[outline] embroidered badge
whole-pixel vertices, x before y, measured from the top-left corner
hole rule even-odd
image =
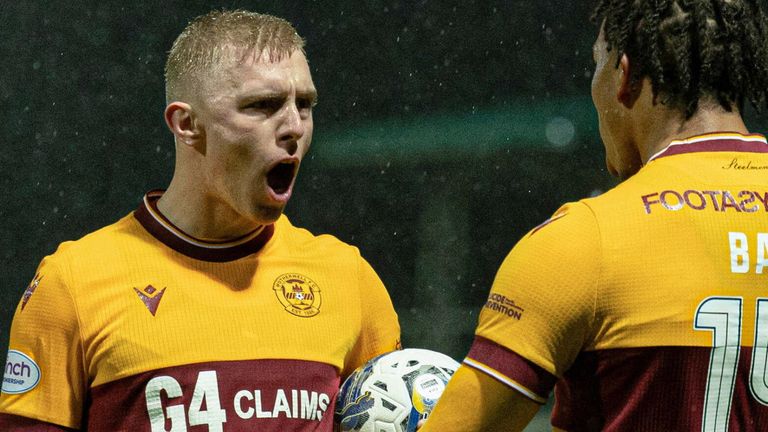
[[[154,317],[158,307],[166,288],[159,290],[155,288],[151,285],[149,285],[142,290],[140,290],[134,287],[134,290],[147,308]]]
[[[294,273],[288,273],[280,276],[276,279],[273,288],[277,298],[284,307],[287,312],[299,317],[313,317],[319,313],[322,302],[321,291],[317,285],[312,280],[305,276]]]
[[[26,289],[24,293],[22,298],[21,309],[23,311],[30,298],[33,294],[38,286],[43,277],[43,276],[38,273],[35,276],[32,281]]]

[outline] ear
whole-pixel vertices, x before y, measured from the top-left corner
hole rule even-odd
[[[631,107],[634,102],[636,95],[630,78],[632,66],[629,59],[626,54],[622,54],[618,67],[620,72],[619,75],[619,79],[617,95],[619,102],[628,107]]]
[[[194,111],[190,105],[186,103],[176,101],[169,104],[165,110],[164,115],[167,126],[174,135],[178,142],[191,146],[195,146],[199,143],[203,136],[202,130],[199,126],[196,120]]]

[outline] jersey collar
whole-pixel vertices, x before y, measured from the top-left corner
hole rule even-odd
[[[172,249],[189,257],[204,261],[217,262],[224,262],[236,260],[259,251],[270,239],[274,232],[274,224],[263,226],[239,238],[223,242],[212,242],[203,240],[190,236],[174,225],[164,216],[160,212],[157,206],[157,201],[163,195],[164,190],[152,190],[145,195],[134,216],[143,227],[155,238]]]
[[[760,134],[750,134],[746,135],[734,132],[722,132],[720,133],[713,133],[695,136],[682,140],[674,140],[665,148],[649,158],[648,162],[664,157],[680,154],[698,152],[739,152],[768,153],[768,144],[765,137]]]

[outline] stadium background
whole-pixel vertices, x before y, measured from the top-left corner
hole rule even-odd
[[[52,253],[59,242],[77,238],[132,211],[146,191],[167,186],[173,167],[173,142],[163,123],[163,68],[166,51],[189,19],[213,8],[244,8],[279,15],[294,23],[307,41],[307,53],[321,100],[315,111],[316,132],[311,153],[303,164],[296,192],[286,212],[296,224],[317,233],[330,233],[359,247],[388,287],[401,320],[404,346],[432,348],[461,360],[469,346],[478,314],[499,263],[521,235],[547,218],[561,203],[599,193],[615,184],[604,168],[604,156],[589,95],[592,65],[591,48],[597,28],[588,22],[592,1],[408,1],[386,0],[290,1],[60,1],[34,0],[20,2],[0,1],[0,163],[1,199],[0,349],[5,349],[12,313],[42,256]],[[547,412],[543,409],[530,431],[545,430]]]

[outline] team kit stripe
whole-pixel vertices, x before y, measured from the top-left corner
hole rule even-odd
[[[476,336],[472,346],[463,363],[489,374],[503,383],[519,391],[536,402],[545,403],[548,395],[555,384],[557,378],[542,368],[525,359],[514,352],[492,341],[481,336]]]
[[[701,430],[702,416],[710,359],[711,347],[640,347],[586,352],[580,354],[573,366],[558,383],[555,390],[557,407],[552,416],[552,425],[564,430],[583,430],[583,424],[599,425],[598,431],[686,431]],[[759,432],[757,425],[764,425],[768,420],[768,407],[755,402],[749,387],[752,347],[742,347],[732,395],[732,408],[728,417],[728,431]],[[729,394],[721,394],[722,399],[727,401]]]
[[[209,425],[222,425],[224,431],[302,432],[331,430],[335,400],[340,378],[335,368],[327,364],[311,361],[275,359],[213,362],[184,365],[150,371],[94,387],[91,393],[87,430],[104,431],[166,430],[157,426],[170,422],[186,424],[188,432],[216,430]],[[206,418],[209,423],[195,425],[189,413],[200,412],[199,418]],[[120,415],[115,415],[115,407],[121,407]]]
[[[0,430],[5,431],[45,432],[75,432],[75,430],[55,425],[48,423],[44,423],[25,417],[8,414],[4,414],[0,413]]]
[[[263,226],[248,234],[236,240],[227,242],[209,242],[189,236],[173,224],[160,213],[157,207],[157,202],[163,194],[163,190],[155,190],[146,194],[139,208],[134,213],[134,217],[147,231],[164,244],[174,250],[187,256],[204,261],[215,262],[223,262],[232,261],[249,255],[259,251],[272,237],[274,233],[274,225]]]
[[[667,147],[650,157],[648,162],[664,157],[673,155],[697,152],[737,152],[760,153],[768,153],[768,144],[765,137],[759,134],[744,135],[733,133],[720,133],[697,136],[683,140],[676,140],[671,142]]]
[[[475,361],[470,358],[465,358],[463,363],[469,366],[479,370],[491,376],[506,385],[516,390],[534,401],[543,404],[548,400],[536,394],[529,389],[519,383],[482,363]]]
[[[161,225],[166,229],[181,239],[194,245],[200,247],[218,249],[223,249],[233,247],[248,242],[258,235],[264,227],[259,227],[252,232],[244,235],[237,239],[228,241],[218,242],[205,241],[188,235],[174,225],[166,218],[161,214],[157,208],[157,201],[162,195],[163,191],[152,191],[143,197],[143,203],[145,208],[155,220],[155,222]]]
[[[564,211],[564,212],[554,215],[531,230],[528,236],[530,237],[543,228],[567,215],[567,212]]]

